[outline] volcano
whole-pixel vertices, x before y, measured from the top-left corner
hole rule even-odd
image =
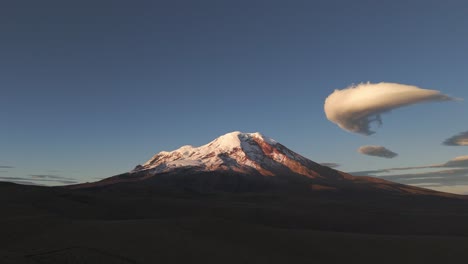
[[[232,132],[224,135],[203,146],[184,146],[176,150],[160,152],[132,170],[97,182],[55,187],[31,186],[0,182],[0,207],[2,214],[0,229],[0,259],[5,263],[94,263],[177,263],[193,262],[214,263],[339,263],[347,262],[358,263],[452,263],[468,257],[466,246],[468,242],[468,205],[466,196],[444,193],[395,183],[376,178],[354,176],[319,164],[289,149],[280,143],[259,133]]]
[[[391,182],[377,178],[361,176],[354,176],[319,164],[291,150],[275,140],[258,133],[244,133],[236,131],[221,136],[205,145],[197,147],[187,145],[173,151],[163,151],[158,153],[142,165],[138,165],[132,170],[126,173],[107,178],[98,182],[74,185],[70,188],[117,188],[128,187],[189,190],[200,192],[219,192],[292,191],[373,191],[401,194],[451,195],[429,190]]]

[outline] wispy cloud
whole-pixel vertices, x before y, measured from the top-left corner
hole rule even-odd
[[[438,165],[434,165],[431,167],[464,167],[468,168],[468,155],[464,155],[466,156],[459,156],[445,163]]]
[[[367,145],[365,146],[361,146],[358,150],[359,153],[366,155],[378,157],[387,158],[393,158],[397,156],[398,156],[398,154],[382,146],[379,146]]]
[[[449,138],[444,141],[443,144],[449,146],[468,146],[468,131],[465,131]]]
[[[5,181],[18,184],[27,185],[44,186],[46,185],[34,182],[23,180],[7,180]],[[3,180],[1,179],[0,179],[1,182]]]
[[[73,178],[64,177],[59,175],[45,174],[31,174],[27,176],[29,176],[33,178],[48,179],[61,179],[70,180]]]
[[[375,170],[368,170],[358,171],[348,172],[349,174],[357,176],[375,176],[382,173],[388,173],[392,171],[392,169],[377,169]]]
[[[456,169],[447,169],[435,171],[427,172],[416,173],[398,174],[383,176],[379,177],[381,178],[406,184],[413,184],[424,183],[429,186],[430,184],[435,185],[447,185],[468,184],[468,168],[458,168]]]
[[[340,164],[336,163],[328,162],[324,162],[326,163],[320,163],[320,165],[332,168],[335,168],[340,166]]]
[[[393,83],[380,82],[375,84],[371,83],[363,83],[340,90],[336,90],[326,98],[324,108],[327,119],[336,124],[341,128],[347,131],[366,135],[370,135],[376,133],[370,129],[371,123],[375,122],[380,126],[382,123],[381,115],[395,109],[402,107],[425,102],[448,101],[460,100],[433,90],[423,89],[415,86]]]
[[[465,156],[459,156],[452,159],[446,162],[439,164],[435,164],[419,166],[405,167],[386,168],[384,169],[370,170],[350,172],[348,173],[355,175],[364,176],[368,176],[375,175],[383,173],[390,173],[394,171],[416,170],[417,169],[426,169],[449,168],[468,168],[468,155],[463,155]]]
[[[14,166],[0,165],[0,168],[4,169],[8,169],[15,168]]]
[[[34,181],[41,182],[39,181],[48,182],[55,182],[65,184],[73,184],[78,182],[75,179],[58,175],[44,174],[31,174],[27,176],[31,177],[29,179],[29,180]]]
[[[402,167],[363,171],[350,172],[350,174],[358,176],[373,176],[401,183],[430,188],[437,187],[441,190],[448,186],[463,185],[468,186],[468,156],[459,156],[444,163],[438,164],[409,167]],[[392,172],[417,170],[417,169],[421,169],[425,170],[422,172],[410,173],[412,172],[404,173],[399,173],[391,174]]]
[[[30,180],[26,178],[17,177],[14,177],[0,176],[0,179],[9,180]]]
[[[36,184],[49,182],[50,183],[69,184],[73,184],[78,183],[78,181],[74,179],[55,175],[28,175],[28,177],[14,177],[0,176],[0,180],[2,180],[14,182],[18,183],[22,182],[26,182],[29,184]]]
[[[379,178],[381,178],[399,183],[411,185],[424,188],[428,188],[439,191],[455,193],[462,194],[468,194],[468,168],[460,169],[443,170],[434,172],[426,173],[403,174],[397,175],[383,176]]]

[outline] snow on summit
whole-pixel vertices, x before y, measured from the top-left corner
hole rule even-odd
[[[167,172],[177,169],[184,168],[189,168],[193,170],[206,171],[229,170],[244,173],[258,173],[265,176],[271,176],[276,174],[275,171],[289,167],[300,168],[305,167],[299,163],[306,161],[311,162],[305,158],[291,151],[272,139],[264,136],[258,132],[254,133],[244,133],[236,131],[221,136],[207,144],[199,147],[195,147],[187,145],[170,152],[164,151],[155,155],[145,163],[136,167],[132,172],[146,171],[152,174]]]
[[[236,131],[221,136],[209,143],[205,145],[198,147],[194,147],[190,145],[183,146],[176,150],[170,152],[164,151],[160,152],[142,166],[150,165],[153,162],[155,158],[161,155],[177,155],[175,156],[181,155],[180,159],[181,158],[192,159],[194,154],[202,155],[206,155],[210,153],[219,153],[231,150],[242,147],[242,141],[245,141],[251,138],[256,138],[267,142],[270,144],[276,144],[276,141],[265,137],[258,132],[254,133],[244,133]]]

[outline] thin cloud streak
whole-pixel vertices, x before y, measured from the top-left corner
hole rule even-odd
[[[341,128],[350,132],[366,135],[370,135],[376,133],[370,129],[370,124],[376,122],[379,126],[383,124],[381,115],[395,109],[402,107],[425,102],[450,101],[461,100],[438,92],[440,91],[424,89],[415,86],[393,83],[380,82],[375,84],[371,83],[363,83],[340,90],[336,90],[326,98],[324,106],[325,113],[328,120],[336,124]]]
[[[31,174],[27,176],[29,176],[33,178],[48,179],[59,179],[70,180],[74,180],[71,178],[65,177],[57,175],[43,174]]]
[[[11,180],[29,180],[28,178],[14,177],[0,176],[0,179]]]
[[[434,187],[448,188],[448,186],[468,185],[468,155],[466,156],[459,156],[444,163],[432,165],[408,167],[392,168],[364,171],[350,172],[350,174],[357,176],[372,176],[400,183],[423,187],[433,188]],[[405,173],[386,175],[378,176],[378,174],[385,173],[390,173],[397,171],[415,170],[416,169],[439,169],[435,171],[412,173]]]
[[[57,183],[66,184],[74,184],[79,182],[75,180],[70,178],[55,178],[57,179],[40,178],[28,177],[30,178],[24,177],[16,177],[0,176],[0,180],[2,180],[14,182],[21,181],[34,183],[45,182],[49,182],[53,183],[53,182]]]
[[[444,168],[468,168],[468,155],[464,155],[466,156],[459,156],[452,159],[444,163],[439,164],[425,165],[421,166],[403,167],[387,168],[383,169],[371,170],[361,171],[349,172],[350,174],[358,176],[372,176],[378,174],[385,173],[389,173],[393,171],[400,171],[420,169]]]
[[[29,181],[17,180],[9,180],[8,182],[19,184],[26,185],[42,186],[46,186],[45,185]]]
[[[378,177],[385,179],[402,183],[407,184],[413,184],[419,182],[432,183],[436,183],[440,185],[454,185],[462,183],[467,185],[468,181],[468,168],[461,168],[457,169],[450,169],[442,170],[431,172],[415,173],[403,174],[398,174]]]
[[[340,164],[331,162],[327,162],[323,163],[320,163],[320,165],[332,168],[336,168],[340,166]]]

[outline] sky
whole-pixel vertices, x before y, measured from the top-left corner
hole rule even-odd
[[[341,90],[362,83],[395,83],[433,90],[454,98],[468,100],[468,52],[468,2],[459,0],[437,1],[346,1],[342,0],[312,1],[239,0],[97,1],[15,1],[2,1],[0,12],[0,179],[50,185],[92,181],[129,171],[161,151],[175,149],[183,145],[202,145],[230,131],[261,132],[315,162],[337,163],[339,170],[372,175],[451,192],[468,193],[468,170],[465,163],[456,168],[434,167],[468,154],[465,146],[441,144],[446,140],[468,130],[465,115],[468,111],[468,103],[463,100],[421,103],[392,110],[381,115],[383,125],[371,124],[374,134],[349,131],[328,120],[324,110],[324,102],[336,89]],[[398,155],[377,156],[361,150],[366,146],[377,146]],[[411,168],[404,172],[398,168]]]

